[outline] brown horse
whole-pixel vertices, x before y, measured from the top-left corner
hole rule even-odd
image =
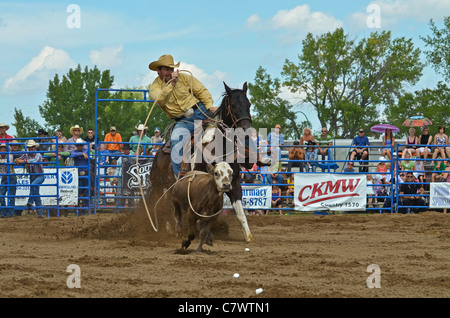
[[[223,99],[220,106],[215,113],[213,122],[219,122],[217,129],[221,130],[224,141],[223,144],[224,150],[231,141],[234,152],[233,162],[229,162],[229,155],[226,159],[224,154],[222,158],[216,158],[215,162],[227,161],[233,170],[232,190],[226,193],[230,199],[237,217],[243,229],[245,239],[248,243],[253,240],[242,204],[242,190],[239,175],[241,170],[241,166],[250,169],[254,163],[249,160],[250,147],[244,146],[245,150],[239,159],[237,155],[237,150],[238,144],[234,141],[232,141],[224,135],[225,128],[240,128],[244,131],[251,127],[252,121],[250,111],[250,103],[246,95],[247,89],[247,83],[243,84],[243,89],[230,89],[224,82],[225,90]],[[151,186],[146,198],[149,207],[153,207],[156,203],[163,195],[176,181],[173,172],[169,151],[164,151],[165,146],[156,153],[150,174]],[[207,172],[207,163],[202,155],[201,163],[196,163],[194,169]],[[173,205],[168,203],[162,205],[166,207]],[[166,229],[169,223],[166,220]]]

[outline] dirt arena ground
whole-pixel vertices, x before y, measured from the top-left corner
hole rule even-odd
[[[33,215],[0,220],[1,251],[0,256],[0,298],[224,298],[446,298],[450,297],[450,214],[427,212],[419,214],[360,214],[264,216],[247,216],[255,242],[246,243],[236,218],[231,215],[222,215],[216,230],[214,246],[206,246],[208,253],[194,253],[198,240],[194,241],[186,253],[179,253],[180,240],[160,232],[154,232],[144,212],[130,212],[119,215],[104,213],[88,216],[39,219]],[[80,267],[81,288],[67,288],[67,278],[72,274],[66,271],[71,263]],[[380,288],[368,288],[367,279],[372,273],[366,270],[371,263],[380,267]],[[263,292],[257,295],[255,289],[262,288]]]

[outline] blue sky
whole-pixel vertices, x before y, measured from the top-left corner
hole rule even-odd
[[[342,27],[356,39],[360,39],[377,30],[391,30],[394,37],[412,38],[417,47],[424,49],[423,41],[418,37],[430,34],[428,22],[432,18],[440,28],[444,17],[450,15],[450,1],[446,0],[334,0],[296,1],[288,0],[266,1],[241,0],[213,1],[196,0],[186,1],[75,1],[71,2],[57,1],[40,2],[36,1],[0,2],[0,101],[1,121],[11,125],[8,134],[15,134],[13,123],[14,106],[25,114],[43,123],[37,107],[45,102],[48,82],[56,73],[65,75],[71,67],[97,65],[101,70],[110,69],[115,78],[115,88],[146,86],[152,82],[156,74],[148,69],[148,64],[163,54],[172,54],[177,62],[182,61],[181,69],[187,69],[200,79],[211,92],[216,104],[220,102],[224,81],[231,87],[241,87],[245,81],[252,82],[258,67],[263,66],[272,77],[280,77],[281,69],[286,58],[295,61],[301,49],[301,42],[309,31],[318,35]],[[321,129],[312,108],[286,92],[283,96],[287,98],[309,117],[315,131]],[[407,89],[412,90],[433,87],[441,79],[428,67],[419,84]],[[371,9],[374,5],[379,11],[380,29],[366,21],[377,13]],[[75,4],[79,10],[73,10],[70,4]]]

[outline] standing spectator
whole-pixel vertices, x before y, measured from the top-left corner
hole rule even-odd
[[[390,161],[391,157],[391,149],[393,150],[395,145],[395,139],[393,135],[393,133],[391,129],[387,129],[386,128],[385,133],[382,139],[382,145],[386,147],[387,148],[383,148],[382,152],[382,156],[384,157],[387,155]],[[388,147],[392,147],[392,148],[388,148]]]
[[[333,158],[333,149],[329,147],[333,146],[333,141],[332,137],[328,135],[328,132],[326,127],[322,127],[320,137],[316,138],[317,143],[319,146],[318,150],[320,155],[322,156],[322,160],[332,160]]]
[[[147,129],[149,127],[144,126],[143,124],[139,124],[139,125],[135,127],[137,132],[137,134],[131,137],[129,141],[129,142],[133,144],[130,144],[131,150],[134,154],[135,153],[140,139],[140,145],[141,147],[144,143],[145,150],[145,154],[149,154],[151,150],[152,146],[148,144],[152,143],[152,142],[151,138],[146,135]]]
[[[309,140],[307,144],[307,149],[305,155],[305,159],[307,167],[307,172],[315,172],[317,167],[318,153],[318,149],[315,147],[316,143],[311,140]]]
[[[165,141],[161,136],[161,131],[159,127],[156,127],[154,131],[154,136],[151,137],[151,143],[165,143]],[[155,156],[157,151],[161,148],[161,145],[152,145],[152,155]]]
[[[61,129],[57,129],[56,131],[56,135],[58,138],[58,143],[65,143],[67,142],[67,138],[63,135],[63,133]],[[67,151],[67,145],[63,145],[63,151]]]
[[[71,151],[70,157],[74,159],[74,166],[78,167],[79,181],[79,198],[84,197],[83,198],[88,196],[88,184],[89,186],[88,178],[86,177],[89,173],[89,155],[87,147],[84,147],[83,143],[86,143],[80,137],[76,142],[76,148]],[[88,206],[87,199],[80,199],[80,205],[86,207],[84,206]]]
[[[272,155],[272,158],[276,158],[278,162],[281,158],[281,152],[280,148],[284,143],[284,136],[281,132],[281,125],[277,124],[276,124],[273,132],[269,133],[268,137],[267,138],[267,145],[268,145]]]
[[[294,141],[294,147],[289,148],[288,159],[291,160],[305,160],[305,154],[304,150],[300,147],[299,146],[299,141],[295,140],[297,141]],[[298,167],[299,171],[303,172],[303,162],[301,161],[289,161],[288,163],[287,172],[291,172],[292,167]]]
[[[411,127],[409,130],[409,136],[407,136],[407,141],[406,139],[407,144],[404,149],[402,154],[402,158],[405,158],[407,153],[411,154],[410,155],[410,159],[413,156],[416,151],[417,145],[419,141],[420,141],[418,137],[415,136],[415,129]]]
[[[426,126],[424,126],[422,135],[420,137],[419,142],[421,146],[420,145],[419,149],[421,156],[423,153],[423,158],[426,159],[428,159],[428,155],[430,152],[430,148],[426,146],[429,145],[431,145],[433,137],[429,134],[429,128]],[[426,164],[429,162],[427,161],[424,163]]]
[[[15,190],[16,178],[13,166],[14,162],[13,156],[7,152],[7,144],[0,144],[0,173],[4,176],[0,176],[1,180],[0,191],[0,196],[4,196],[8,195],[8,198],[0,197],[0,206],[15,206]],[[1,217],[14,217],[14,208],[1,208]]]
[[[13,137],[12,136],[7,134],[6,132],[9,128],[10,126],[4,123],[0,123],[0,142],[5,142],[9,139],[13,139]]]
[[[51,143],[52,141],[53,140],[45,138],[48,136],[48,132],[43,129],[39,129],[38,132],[38,137],[41,138],[36,141],[40,144],[39,145],[37,149],[39,151],[50,151],[51,149]]]
[[[111,156],[110,157],[111,163],[112,165],[116,165],[118,157],[120,156],[112,156],[121,152],[121,144],[118,143],[122,142],[122,140],[121,136],[118,132],[117,134],[116,127],[111,125],[110,129],[110,133],[106,134],[104,141],[108,143],[106,147],[106,149],[110,152]]]
[[[94,132],[95,131],[91,128],[90,127],[87,131],[87,136],[83,139],[90,144],[90,148],[91,150],[95,150],[96,144],[96,138]]]
[[[364,129],[359,129],[358,134],[358,136],[354,137],[354,138],[351,145],[355,147],[353,151],[351,151],[350,160],[354,161],[355,157],[359,160],[364,160],[366,159],[368,155],[368,151],[369,141],[367,137],[364,133]]]
[[[83,143],[84,141],[81,137],[81,136],[83,132],[83,128],[78,125],[75,125],[70,128],[70,134],[73,136],[66,141],[69,143],[75,143],[80,139]],[[75,149],[76,149],[76,145],[75,144],[74,144],[67,145],[66,150],[66,151],[70,152]],[[86,149],[89,147],[85,146]]]
[[[447,145],[448,141],[448,137],[445,133],[445,128],[442,124],[438,129],[438,133],[434,136],[434,145],[436,145],[435,149],[433,153],[432,159],[436,159],[438,154],[440,154],[442,159],[446,159],[445,154],[446,154],[445,147],[441,147]]]
[[[26,169],[29,174],[30,172],[30,196],[28,200],[27,206],[30,211],[34,201],[36,209],[37,216],[41,218],[43,217],[42,203],[39,191],[39,187],[45,180],[43,173],[43,168],[41,162],[42,162],[42,158],[41,154],[36,152],[36,148],[40,145],[33,140],[28,140],[26,144],[27,152],[20,157],[15,160],[15,164],[26,164]]]

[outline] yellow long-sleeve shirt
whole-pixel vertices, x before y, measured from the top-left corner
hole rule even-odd
[[[158,77],[153,82],[150,87],[150,99],[157,101],[157,105],[171,118],[182,116],[185,112],[197,103],[202,102],[207,109],[213,107],[213,100],[209,92],[199,80],[187,74],[180,73],[175,87],[169,83],[168,85]],[[192,86],[192,94],[191,91],[191,84]]]

